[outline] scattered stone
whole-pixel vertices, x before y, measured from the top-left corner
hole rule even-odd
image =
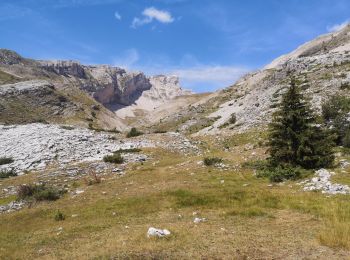
[[[329,171],[325,169],[321,169],[317,171],[316,170],[315,175],[312,179],[301,182],[300,184],[304,185],[303,191],[320,191],[325,194],[335,195],[336,194],[349,194],[350,192],[350,186],[334,183],[333,184],[330,180],[331,176],[336,173],[329,172]]]
[[[0,208],[0,214],[2,213],[6,213],[20,210],[21,209],[25,206],[26,202],[24,201],[13,201],[5,205],[1,205]]]
[[[85,192],[84,190],[76,190],[75,193],[77,195],[81,194]]]
[[[147,236],[148,237],[163,237],[168,236],[172,233],[169,230],[165,229],[159,229],[151,227],[148,229]]]
[[[201,223],[201,222],[205,222],[206,220],[206,218],[199,218],[197,217],[192,221],[196,224]]]

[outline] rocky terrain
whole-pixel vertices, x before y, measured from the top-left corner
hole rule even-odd
[[[168,101],[180,96],[185,96],[193,93],[182,89],[176,76],[156,76],[148,77],[141,72],[129,72],[121,68],[104,65],[94,66],[83,65],[74,61],[39,61],[26,59],[12,51],[0,49],[0,86],[7,91],[1,91],[0,102],[1,115],[0,122],[7,123],[18,123],[35,121],[40,121],[39,112],[33,112],[31,118],[29,115],[23,116],[15,106],[22,103],[23,111],[34,111],[32,103],[37,104],[38,110],[48,110],[42,116],[53,122],[57,114],[57,121],[86,126],[90,124],[98,128],[116,128],[120,130],[126,129],[125,116],[129,114],[134,117],[133,110],[141,110],[148,113]],[[44,100],[41,88],[43,84],[38,82],[46,82],[51,86],[52,92],[46,94]],[[31,89],[31,92],[22,92],[23,88]],[[59,98],[54,96],[59,91]],[[118,112],[122,107],[124,111]],[[118,117],[119,113],[123,118]],[[14,90],[9,93],[9,89]]]
[[[6,165],[0,165],[0,169],[14,169],[20,174],[27,171],[44,169],[51,164],[63,166],[73,162],[77,163],[86,162],[101,161],[104,156],[112,153],[121,149],[157,147],[161,147],[175,151],[180,151],[184,154],[189,153],[199,152],[198,148],[182,135],[178,133],[169,133],[163,134],[161,140],[152,140],[152,136],[143,137],[131,139],[126,139],[120,134],[97,132],[91,130],[80,128],[76,128],[69,126],[64,126],[44,124],[27,124],[25,125],[0,125],[0,146],[1,154],[5,155],[14,159],[14,162]],[[134,159],[131,155],[131,161],[144,160],[144,158],[138,156]]]

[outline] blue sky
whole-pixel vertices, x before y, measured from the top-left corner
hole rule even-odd
[[[69,59],[88,64],[108,64],[143,71],[147,74],[178,74],[184,87],[190,88],[198,92],[209,91],[230,85],[242,74],[262,67],[280,55],[291,51],[301,44],[331,30],[335,30],[350,19],[350,0],[344,0],[0,0],[0,47],[14,50],[26,57],[38,59]]]

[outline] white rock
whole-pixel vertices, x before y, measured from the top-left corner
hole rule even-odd
[[[172,233],[169,230],[165,229],[159,229],[151,227],[148,229],[147,236],[148,237],[163,237],[168,236]]]
[[[206,218],[199,218],[197,217],[192,221],[197,224],[203,222],[207,221],[206,220]]]

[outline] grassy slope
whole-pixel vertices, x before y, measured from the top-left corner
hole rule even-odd
[[[0,71],[0,85],[5,84],[11,84],[21,81],[20,79],[12,75],[2,71]]]
[[[231,165],[234,169],[223,171],[213,167],[203,167],[197,164],[202,156],[183,156],[157,149],[150,149],[146,151],[154,159],[142,164],[130,165],[126,176],[119,178],[107,175],[102,183],[90,186],[81,181],[79,188],[87,191],[74,198],[68,194],[60,200],[52,203],[40,203],[29,209],[0,216],[0,258],[9,259],[41,258],[46,259],[85,259],[89,258],[108,259],[115,257],[134,259],[160,258],[183,259],[189,258],[232,259],[260,258],[294,259],[299,258],[336,259],[349,257],[350,239],[350,207],[347,196],[327,197],[319,193],[303,192],[295,182],[272,186],[265,180],[257,179],[251,170],[238,167],[243,161],[266,157],[264,148],[246,149],[246,143],[258,141],[262,134],[251,133],[227,139],[203,140],[202,147],[211,149],[206,156],[219,156],[224,158],[225,164]],[[150,226],[169,229],[173,234],[167,239],[148,239],[145,234]],[[27,175],[2,181],[3,186],[36,180],[36,175],[32,173]],[[193,212],[198,212],[198,216],[207,218],[208,221],[197,225],[193,223]],[[66,215],[66,220],[58,222],[53,219],[58,209]],[[231,146],[230,151],[224,151],[223,146]],[[343,179],[349,179],[349,172]],[[62,232],[58,231],[59,227],[63,228]]]

